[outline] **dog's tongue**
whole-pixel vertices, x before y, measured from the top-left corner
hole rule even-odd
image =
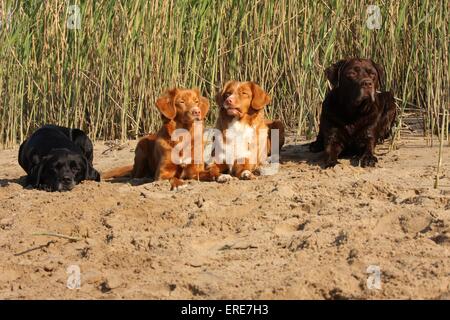
[[[238,109],[232,108],[228,108],[227,110],[227,114],[231,116],[240,116],[240,113]]]

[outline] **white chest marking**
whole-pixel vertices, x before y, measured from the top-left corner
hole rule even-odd
[[[232,166],[235,162],[242,163],[247,159],[252,158],[252,148],[256,143],[256,131],[255,127],[251,126],[244,122],[234,119],[228,128],[225,132],[225,151],[224,149],[225,155],[226,163]]]

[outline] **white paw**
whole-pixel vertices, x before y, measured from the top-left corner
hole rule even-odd
[[[232,180],[232,176],[228,174],[222,174],[217,178],[217,182],[220,183],[224,183],[229,181]]]
[[[171,191],[179,191],[183,189],[187,188],[188,184],[187,183],[183,183],[183,184],[175,186],[174,185],[171,189]]]
[[[248,170],[244,170],[241,174],[240,178],[243,180],[249,180],[253,178],[253,174]]]

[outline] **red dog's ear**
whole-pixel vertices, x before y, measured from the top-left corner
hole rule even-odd
[[[201,110],[201,119],[204,119],[206,116],[209,110],[209,105],[210,107],[209,101],[208,99],[202,96],[200,90],[196,88],[194,90],[196,93],[199,99],[199,106]]]
[[[339,82],[341,74],[341,72],[344,68],[344,66],[349,62],[349,58],[345,60],[341,60],[337,62],[329,67],[325,69],[325,74],[330,83],[333,89],[339,86]]]
[[[271,101],[271,97],[257,84],[253,82],[250,82],[252,92],[252,96],[251,107],[256,110],[259,110],[263,108],[268,105]]]
[[[176,114],[176,110],[174,102],[174,98],[178,92],[178,88],[174,88],[174,89],[169,90],[162,96],[157,99],[156,104],[157,107],[163,116],[171,120],[175,118]]]
[[[230,80],[226,82],[222,89],[222,90],[217,93],[215,98],[216,102],[219,107],[219,108],[223,106],[224,100],[223,101],[223,96],[230,85],[235,82],[234,80]]]
[[[201,110],[201,119],[205,119],[207,114],[209,110],[209,106],[210,106],[208,99],[202,96],[199,96],[199,106]]]

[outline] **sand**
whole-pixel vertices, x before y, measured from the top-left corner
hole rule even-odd
[[[449,148],[445,147],[440,189],[432,189],[437,161],[437,147],[429,148],[421,137],[410,137],[400,142],[398,150],[388,152],[388,144],[378,147],[379,162],[376,168],[361,168],[344,159],[336,168],[324,170],[320,166],[319,155],[309,153],[303,142],[290,141],[281,154],[283,161],[279,173],[249,181],[234,180],[224,184],[192,181],[185,189],[170,192],[168,182],[154,182],[142,180],[82,183],[70,192],[58,193],[24,189],[22,184],[24,173],[17,163],[17,149],[0,151],[0,299],[263,299],[450,299],[450,191]],[[109,143],[99,142],[95,144],[94,166],[101,171],[132,162],[136,141],[131,141],[111,150]],[[75,286],[73,281],[78,267],[80,271],[80,288],[70,289],[67,285]],[[35,233],[55,233],[73,237],[75,241],[53,236],[39,235]],[[379,284],[375,273],[367,273],[367,269],[380,271]]]

